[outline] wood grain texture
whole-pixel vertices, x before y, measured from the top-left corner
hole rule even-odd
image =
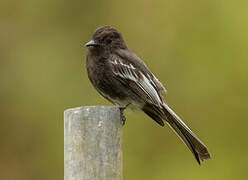
[[[122,180],[122,123],[120,119],[120,113],[119,108],[108,106],[88,106],[70,109],[69,109],[64,112],[64,180]]]

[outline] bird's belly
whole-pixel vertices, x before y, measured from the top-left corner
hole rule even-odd
[[[116,105],[123,106],[130,104],[130,106],[141,108],[143,104],[140,97],[136,97],[138,96],[128,87],[124,85],[115,77],[113,73],[109,73],[107,72],[112,70],[107,68],[109,67],[103,65],[103,66],[96,69],[94,68],[87,68],[88,72],[88,75],[91,82],[98,92],[105,98],[111,102]]]
[[[130,106],[128,107],[137,108],[141,108],[143,105],[143,103],[139,102],[135,96],[132,91],[123,85],[117,80],[109,76],[107,77],[102,75],[102,76],[98,78],[98,84],[99,85],[95,86],[97,90],[101,95],[114,104],[120,106],[124,106],[128,104],[130,104]]]

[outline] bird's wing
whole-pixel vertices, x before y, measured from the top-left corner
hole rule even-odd
[[[142,73],[147,74],[149,75],[153,82],[153,83],[161,96],[162,96],[162,93],[166,93],[167,92],[164,86],[163,85],[155,76],[148,68],[144,62],[133,52],[130,49],[126,50],[119,49],[116,53],[120,58],[131,63],[135,66],[135,65],[139,67],[139,69]]]
[[[141,71],[140,68],[136,64],[129,61],[123,59],[117,56],[112,56],[110,62],[112,68],[111,68],[113,72],[117,78],[119,80],[127,86],[132,90],[141,98],[146,102],[156,105],[160,107],[163,103],[163,100],[159,92],[155,79],[154,75],[149,71],[147,72]]]

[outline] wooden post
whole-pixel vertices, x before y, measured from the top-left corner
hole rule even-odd
[[[110,106],[88,106],[70,109],[69,109],[64,112],[64,180],[122,180],[122,123],[120,119],[120,113],[119,108]]]

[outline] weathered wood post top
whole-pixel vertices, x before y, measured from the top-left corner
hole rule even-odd
[[[65,110],[64,115],[64,180],[122,180],[122,123],[120,119],[120,111],[118,107],[110,106],[84,106],[86,107],[81,107]]]

